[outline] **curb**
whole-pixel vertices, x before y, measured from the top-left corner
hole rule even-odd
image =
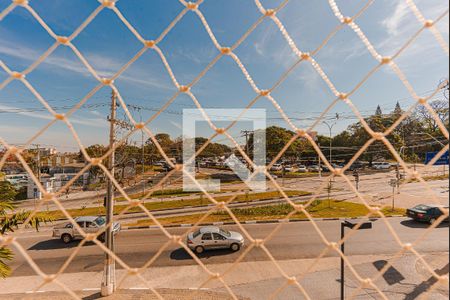
[[[280,220],[273,220],[251,221],[245,221],[240,223],[243,224],[248,225],[265,224],[290,223],[309,222],[311,221],[308,219],[298,219],[288,220],[282,219]],[[334,221],[355,220],[363,220],[368,218],[352,217],[354,218],[314,218],[313,221],[320,222]],[[129,230],[152,229],[158,229],[161,227],[154,225],[149,226],[130,226],[122,227],[122,230]],[[238,224],[235,222],[215,222],[211,223],[202,223],[196,226],[215,226],[234,225]],[[166,225],[162,228],[192,228],[196,224],[179,224],[175,225]],[[403,218],[406,216],[398,215],[388,216],[385,218]],[[378,217],[376,218],[369,218],[369,220],[374,221],[379,220],[383,218]]]

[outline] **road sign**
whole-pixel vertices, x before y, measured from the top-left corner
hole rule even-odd
[[[434,165],[449,165],[449,152],[447,151],[446,153],[441,156],[439,160],[438,159]],[[431,162],[435,157],[435,156],[439,154],[439,152],[427,152],[426,155],[425,164],[427,164]]]
[[[389,182],[389,183],[392,187],[396,187],[398,183],[397,179],[391,179]]]

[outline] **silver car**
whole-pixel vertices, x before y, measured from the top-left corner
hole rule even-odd
[[[240,249],[244,244],[244,240],[243,236],[239,233],[225,230],[218,227],[204,227],[195,232],[189,234],[187,238],[187,243],[188,247],[196,253],[199,254],[203,253],[205,250],[222,249],[229,249],[235,252],[240,250]]]

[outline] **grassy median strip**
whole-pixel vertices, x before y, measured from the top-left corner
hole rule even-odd
[[[208,205],[210,202],[205,196],[196,198],[183,200],[175,200],[145,203],[144,206],[150,211],[191,207],[199,207]],[[269,191],[271,192],[240,194],[234,199],[233,203],[251,202],[261,200],[267,200],[281,197],[278,191]],[[73,217],[99,215],[104,215],[105,211],[104,207],[85,207],[87,208],[73,209],[67,209],[68,213]],[[65,218],[65,215],[60,211],[48,211],[41,214],[56,220]],[[310,195],[311,193],[303,191],[284,191],[290,197]],[[127,205],[116,205],[114,208],[114,214],[116,215],[121,213],[126,209]],[[217,202],[229,201],[232,196],[219,196],[214,198]],[[143,212],[140,208],[134,208],[129,209],[128,212]]]
[[[159,190],[154,192],[148,199],[157,198],[185,196],[196,194],[198,194],[198,192],[186,192],[181,189],[169,189],[167,190]],[[130,198],[134,200],[135,199],[139,199],[146,195],[148,193],[141,193],[143,192],[129,195]],[[116,202],[126,202],[127,200],[123,197],[118,197],[117,199],[116,197]]]
[[[321,201],[316,201],[315,205],[307,208],[307,211],[311,214],[313,218],[347,218],[368,216],[369,210],[362,204],[344,201],[326,200]],[[232,211],[241,222],[250,221],[273,220],[283,219],[294,210],[289,204],[281,204],[277,205],[251,208],[237,209],[232,209]],[[194,214],[190,215],[162,218],[158,219],[164,225],[187,224],[194,224],[205,214]],[[233,222],[232,218],[225,212],[216,212],[205,219],[202,223],[219,222]],[[393,211],[389,208],[383,208],[382,211],[386,216],[405,215],[405,209],[396,209]],[[130,226],[147,226],[154,225],[151,220],[142,220],[132,224],[127,224]],[[306,219],[307,217],[302,213],[296,213],[289,219]]]

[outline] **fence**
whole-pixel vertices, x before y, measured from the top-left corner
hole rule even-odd
[[[448,283],[448,277],[437,274],[415,247],[428,236],[448,215],[448,211],[435,223],[421,234],[411,243],[404,243],[378,207],[371,206],[352,184],[352,180],[344,173],[373,142],[381,141],[405,170],[409,181],[418,181],[434,195],[421,174],[408,167],[386,137],[419,106],[423,106],[432,114],[445,137],[449,138],[448,130],[427,102],[440,91],[439,87],[426,98],[420,97],[395,61],[427,30],[432,33],[447,57],[449,52],[448,44],[434,25],[449,15],[447,9],[435,20],[427,20],[412,0],[403,0],[414,14],[420,27],[393,56],[387,57],[379,53],[358,24],[358,20],[374,1],[369,1],[353,16],[344,16],[335,0],[328,0],[329,6],[340,24],[331,32],[317,48],[310,52],[301,50],[276,14],[290,1],[284,0],[274,9],[265,8],[260,0],[254,0],[255,7],[262,15],[233,45],[223,45],[216,37],[202,11],[203,0],[194,3],[178,0],[184,7],[162,33],[153,39],[142,36],[133,26],[133,21],[126,18],[113,0],[101,0],[99,5],[70,36],[59,36],[34,9],[32,1],[14,0],[0,14],[0,21],[16,10],[27,10],[55,42],[38,59],[22,72],[12,70],[1,60],[0,66],[9,75],[0,85],[1,90],[13,81],[20,81],[54,117],[46,126],[38,130],[23,147],[14,147],[0,136],[0,144],[8,150],[0,160],[0,170],[8,157],[15,156],[22,164],[44,196],[28,219],[32,219],[47,202],[54,202],[78,231],[83,233],[84,239],[76,248],[59,271],[54,274],[46,274],[38,267],[18,240],[11,236],[0,235],[0,246],[13,247],[24,256],[36,273],[42,277],[42,284],[35,289],[38,290],[50,283],[56,283],[76,300],[80,297],[59,279],[86,242],[94,242],[103,252],[108,254],[127,272],[118,282],[119,289],[126,278],[134,277],[151,290],[160,299],[164,298],[141,274],[150,268],[159,255],[171,245],[176,244],[185,249],[208,276],[207,280],[199,284],[200,289],[212,281],[220,281],[233,299],[239,299],[224,277],[232,272],[252,249],[258,248],[265,252],[285,281],[268,297],[273,299],[289,286],[297,287],[300,296],[311,299],[307,288],[300,281],[329,253],[334,252],[343,258],[351,273],[357,278],[359,288],[349,297],[354,298],[361,289],[368,288],[375,290],[383,300],[388,298],[376,284],[376,280],[388,271],[394,261],[407,252],[414,254],[436,280],[429,292],[437,288],[439,284]],[[297,278],[289,277],[265,245],[284,225],[282,221],[265,239],[254,239],[228,206],[237,198],[232,196],[227,202],[218,202],[213,195],[202,189],[204,196],[213,206],[196,224],[192,230],[196,228],[210,215],[219,210],[227,212],[247,238],[248,245],[238,258],[225,272],[215,273],[184,244],[187,232],[181,236],[171,234],[139,200],[131,199],[110,173],[104,163],[115,149],[111,149],[101,157],[90,157],[87,152],[71,122],[71,116],[103,87],[110,87],[116,94],[119,102],[134,128],[123,139],[142,131],[151,139],[167,162],[173,168],[162,181],[148,192],[147,197],[159,189],[176,171],[183,171],[182,165],[175,165],[164,152],[148,125],[182,94],[186,94],[200,111],[204,111],[192,89],[223,56],[231,57],[245,77],[256,96],[245,107],[249,109],[263,97],[270,101],[296,135],[264,170],[259,169],[277,189],[282,197],[294,210],[284,217],[287,221],[297,212],[304,213],[324,244],[324,249],[303,274]],[[65,185],[69,188],[85,172],[94,166],[101,168],[117,189],[128,202],[128,207],[115,218],[120,218],[132,208],[139,208],[153,221],[168,238],[168,242],[161,247],[160,251],[140,269],[130,268],[121,258],[96,239],[96,234],[88,234],[83,232],[59,199],[64,196],[60,192],[47,194],[21,154],[39,137],[45,134],[48,128],[58,122],[65,123],[89,164]],[[321,192],[326,190],[327,179],[318,187],[316,195],[305,204],[298,204],[292,200],[268,171],[295,140],[300,138],[307,139],[319,155],[326,166],[332,170],[331,177],[341,177],[370,212],[367,217],[380,217],[398,244],[398,251],[391,262],[382,267],[374,278],[366,278],[360,275],[340,249],[340,245],[350,238],[362,223],[352,230],[338,243],[330,242],[307,210]],[[32,72],[59,47],[69,47],[99,84],[65,114],[58,114],[26,78]],[[110,9],[143,46],[116,74],[108,78],[101,78],[82,53],[72,41],[94,20],[101,11]],[[158,112],[145,122],[137,122],[127,108],[127,103],[114,83],[135,61],[148,51],[156,51],[177,91]],[[350,98],[383,66],[389,66],[416,101],[386,132],[374,132],[367,123]],[[236,49],[244,43],[250,34],[266,20],[274,23],[297,59],[272,87],[266,88],[259,87],[236,53]],[[189,13],[197,16],[219,53],[188,85],[179,82],[165,54],[158,45],[167,35]],[[272,94],[300,64],[310,64],[326,84],[335,97],[310,128],[296,128]],[[308,133],[318,125],[326,114],[341,101],[349,106],[371,137],[344,169],[334,169],[315,141]],[[351,91],[342,92],[336,87],[315,58],[333,36],[346,27],[350,28],[368,50],[377,64]],[[254,165],[247,154],[229,132],[238,120],[226,128],[217,128],[204,112],[205,119],[216,133],[207,142],[197,153],[201,152],[216,136],[222,135],[233,143],[249,164]],[[447,144],[424,171],[431,167],[435,161],[450,148]]]

